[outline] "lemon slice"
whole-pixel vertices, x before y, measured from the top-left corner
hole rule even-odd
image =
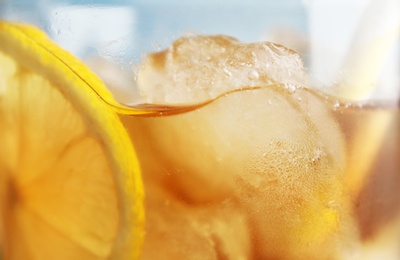
[[[3,257],[9,259],[138,259],[143,238],[144,211],[143,206],[143,189],[137,159],[129,138],[116,113],[103,99],[111,99],[111,94],[107,91],[103,84],[86,66],[50,41],[45,34],[30,26],[0,22],[0,218],[0,239]]]

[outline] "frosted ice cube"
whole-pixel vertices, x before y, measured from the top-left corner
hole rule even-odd
[[[158,53],[150,54],[141,66],[138,76],[138,88],[144,103],[170,104],[189,103],[196,103],[211,99],[232,90],[257,86],[262,86],[274,83],[278,83],[298,85],[307,85],[307,77],[300,56],[295,52],[280,45],[268,42],[252,43],[248,44],[242,43],[231,37],[225,36],[193,36],[178,39],[170,48]]]

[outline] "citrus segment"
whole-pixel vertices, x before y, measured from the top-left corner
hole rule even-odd
[[[83,64],[48,40],[44,34],[32,27],[0,22],[0,147],[0,178],[3,190],[0,194],[1,240],[5,259],[138,259],[143,237],[143,191],[137,160],[128,136],[114,111],[104,100],[112,97],[98,78]]]

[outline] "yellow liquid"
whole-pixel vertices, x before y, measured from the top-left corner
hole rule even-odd
[[[368,161],[359,157],[363,155],[362,149],[368,148],[370,140],[366,139],[363,146],[356,149],[349,147],[347,150],[347,157],[364,163],[369,166],[364,174],[365,177],[360,184],[358,191],[352,199],[354,216],[357,220],[357,224],[360,229],[361,238],[366,241],[373,238],[379,231],[384,226],[399,217],[400,209],[400,194],[397,187],[400,183],[399,163],[400,153],[400,112],[398,106],[384,107],[370,107],[359,108],[345,108],[337,110],[335,115],[345,136],[346,143],[351,144],[364,132],[368,131],[368,127],[380,123],[386,125],[376,151],[373,152],[375,156]],[[350,176],[355,173],[350,170],[355,168],[349,166],[346,174]]]

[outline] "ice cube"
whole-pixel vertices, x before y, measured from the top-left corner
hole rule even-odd
[[[166,117],[122,117],[124,124],[132,137],[142,169],[145,182],[156,183],[183,198],[189,203],[204,203],[216,201],[222,201],[232,196],[235,182],[232,176],[239,167],[240,161],[234,161],[232,155],[236,152],[231,144],[230,136],[223,132],[221,126],[225,120],[220,121],[221,124],[217,124],[221,117],[219,113],[207,112],[210,110],[206,108],[206,112],[198,111]]]
[[[342,133],[330,110],[331,104],[310,90],[300,88],[293,93],[279,89],[274,91],[266,89],[254,90],[253,98],[242,93],[242,106],[238,103],[231,107],[240,107],[254,118],[241,116],[236,118],[242,125],[242,132],[246,132],[247,140],[244,138],[235,146],[240,147],[240,156],[245,158],[245,163],[235,189],[238,197],[246,211],[252,232],[256,259],[331,259],[343,252],[342,248],[351,248],[353,241],[357,241],[357,233],[349,216],[350,206],[343,192],[345,161],[345,145]],[[238,124],[229,128],[241,129]],[[266,98],[270,100],[270,104],[265,103]],[[252,128],[245,126],[252,124]]]
[[[231,37],[221,36],[197,36],[185,37],[178,40],[167,50],[149,55],[140,68],[137,84],[144,103],[168,104],[197,103],[212,99],[224,93],[237,89],[258,86],[263,86],[274,83],[278,83],[298,85],[307,85],[307,77],[300,56],[295,52],[280,45],[268,42],[244,44]]]

